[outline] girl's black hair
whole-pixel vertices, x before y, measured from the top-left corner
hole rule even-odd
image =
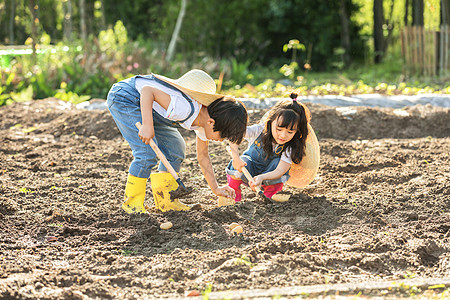
[[[289,100],[283,100],[277,103],[269,112],[265,125],[265,130],[263,131],[262,142],[265,153],[269,156],[273,153],[273,143],[275,143],[272,133],[271,126],[273,122],[278,120],[277,126],[290,129],[296,129],[296,132],[293,138],[285,144],[283,151],[287,149],[291,149],[291,156],[293,163],[297,164],[300,163],[305,153],[306,140],[308,133],[308,118],[304,106],[298,103],[296,99],[299,94],[291,93]]]

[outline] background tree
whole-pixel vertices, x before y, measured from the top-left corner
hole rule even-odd
[[[440,1],[441,5],[441,15],[440,24],[443,25],[450,25],[450,0],[442,0]]]
[[[9,27],[9,35],[10,43],[12,46],[15,42],[15,40],[14,29],[15,29],[14,22],[15,17],[16,13],[16,0],[10,0],[10,8]]]
[[[373,10],[374,22],[373,28],[374,46],[374,62],[378,64],[381,62],[384,55],[385,47],[385,42],[383,30],[384,18],[383,0],[374,0]]]
[[[406,26],[410,25],[409,18],[409,10],[410,2],[409,0],[405,0],[404,13],[404,25]]]
[[[350,61],[350,54],[349,56],[350,48],[350,39],[349,24],[349,20],[347,12],[347,0],[341,0],[340,3],[341,29],[342,27],[341,34],[341,44],[344,50],[345,51],[343,56],[344,60],[345,66],[349,65]]]
[[[179,34],[185,13],[186,9],[187,0],[181,0],[180,10],[175,27],[169,45],[167,52],[166,61],[171,61],[174,54],[176,43],[179,36]]]
[[[283,1],[269,0],[228,0],[225,6],[222,0],[187,0],[185,17],[176,40],[176,49],[188,65],[200,61],[205,57],[209,57],[216,61],[233,59],[245,66],[252,66],[274,64],[278,67],[290,61],[290,55],[282,51],[283,45],[296,38],[306,46],[307,51],[299,55],[298,59],[301,66],[307,61],[315,71],[331,69],[336,61],[362,60],[366,47],[364,33],[360,33],[360,26],[352,17],[358,12],[359,6],[355,4],[357,0],[328,1],[290,0]],[[113,28],[117,21],[122,21],[130,41],[136,41],[161,53],[168,48],[180,9],[180,0],[140,0],[118,1],[90,0],[64,0],[60,1],[48,0],[35,1],[40,5],[35,13],[39,16],[38,32],[49,36],[52,44],[65,41],[88,38],[89,35],[97,37],[101,30]],[[6,28],[0,32],[0,43],[22,44],[32,35],[31,24],[32,17],[28,6],[29,0],[4,0],[4,10],[0,9],[0,28]],[[345,56],[335,56],[335,50],[345,48]]]
[[[31,36],[32,42],[31,40],[32,45],[32,49],[33,63],[36,64],[36,46],[38,37],[37,28],[39,21],[37,17],[36,12],[37,7],[36,0],[28,0],[29,9],[31,13],[32,18],[31,27],[31,32],[32,32]]]
[[[390,0],[389,7],[389,11],[386,18],[384,18],[385,25],[384,23],[383,26],[383,30],[385,27],[387,31],[387,35],[384,39],[384,49],[383,53],[386,53],[388,49],[387,49],[390,44],[392,39],[392,35],[394,31],[394,23],[393,19],[394,11],[394,6],[395,0]]]
[[[72,4],[71,0],[63,0],[64,18],[64,37],[66,40],[71,41],[72,39]]]
[[[413,16],[412,21],[413,26],[424,26],[424,1],[422,0],[413,0],[412,12]]]
[[[80,21],[80,25],[81,39],[84,41],[86,41],[87,36],[86,19],[86,4],[85,0],[79,0]]]

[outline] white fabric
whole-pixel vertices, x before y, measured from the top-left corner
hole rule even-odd
[[[245,138],[248,142],[250,146],[251,146],[261,133],[263,132],[264,128],[264,124],[262,123],[258,123],[247,127]],[[287,149],[282,153],[281,160],[282,160],[289,164],[292,164],[291,151],[291,149]],[[273,150],[275,151],[276,147],[277,149],[278,144],[273,143]]]
[[[140,94],[143,87],[146,86],[150,86],[158,89],[169,95],[171,100],[168,109],[166,110],[158,103],[154,100],[153,105],[153,109],[164,118],[175,121],[180,121],[186,119],[191,111],[191,106],[179,91],[170,88],[154,80],[138,77],[135,81],[135,87]],[[188,130],[194,130],[199,138],[205,141],[207,140],[205,134],[204,129],[198,126],[192,126],[192,124],[199,114],[202,105],[191,98],[193,104],[194,112],[192,116],[184,122],[180,123],[180,126]]]
[[[206,137],[205,131],[203,127],[197,127],[199,128],[195,130],[195,132],[198,138],[199,138],[204,141],[207,141],[208,139]]]

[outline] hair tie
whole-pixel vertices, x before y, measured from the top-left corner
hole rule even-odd
[[[294,92],[291,92],[289,97],[295,102],[297,102],[297,100],[298,94]]]

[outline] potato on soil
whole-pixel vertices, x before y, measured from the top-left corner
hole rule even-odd
[[[163,230],[167,230],[173,227],[173,224],[170,222],[164,222],[166,223],[162,223],[160,226],[161,229]]]

